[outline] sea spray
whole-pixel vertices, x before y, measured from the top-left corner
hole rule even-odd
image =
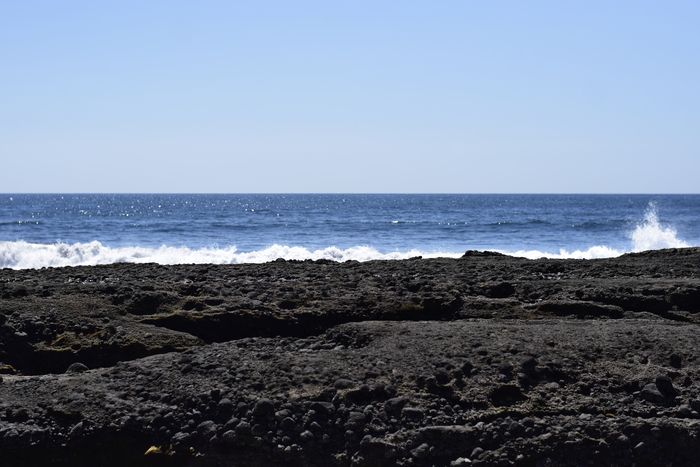
[[[678,238],[676,230],[671,227],[665,227],[660,224],[658,217],[657,204],[651,201],[645,215],[644,221],[637,225],[634,231],[631,235],[633,246],[632,250],[636,252],[649,250],[669,248],[679,248],[691,246]]]
[[[152,262],[160,264],[232,264],[269,262],[281,258],[287,260],[314,260],[325,259],[340,262],[346,261],[397,260],[420,256],[425,258],[446,257],[456,258],[462,255],[462,251],[423,251],[416,249],[402,251],[382,252],[370,246],[359,246],[343,249],[334,246],[318,249],[275,244],[260,250],[240,253],[235,246],[223,248],[214,247],[195,249],[162,245],[158,248],[138,247],[107,247],[97,241],[71,244],[60,242],[52,244],[41,244],[17,241],[13,242],[0,242],[0,266],[17,269],[107,264],[123,262],[142,263]],[[654,249],[688,247],[687,243],[677,237],[676,230],[659,222],[656,203],[649,203],[643,220],[637,224],[629,236],[632,242],[630,250],[612,248],[604,245],[593,246],[586,249],[571,251],[560,249],[556,252],[536,250],[524,250],[512,251],[491,249],[508,255],[533,259],[543,258],[560,259],[593,259],[617,257],[629,251],[642,251]]]
[[[643,220],[636,225],[630,236],[632,243],[630,251],[635,252],[660,249],[689,247],[690,245],[677,237],[677,231],[669,226],[662,226],[658,218],[658,207],[653,201],[648,204]],[[523,250],[514,252],[500,251],[513,256],[524,257],[531,259],[545,258],[558,259],[591,259],[617,257],[629,251],[611,248],[606,246],[594,246],[584,250],[578,250],[571,252],[561,248],[558,253],[541,252],[537,250],[527,251]]]

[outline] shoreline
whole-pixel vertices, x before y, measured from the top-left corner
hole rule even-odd
[[[263,264],[201,265],[118,264],[0,271],[0,446],[9,465],[41,464],[50,458],[55,465],[243,465],[427,466],[432,465],[575,465],[594,460],[598,464],[691,465],[700,453],[700,368],[695,351],[700,345],[700,247],[631,253],[608,259],[531,260],[494,253],[469,251],[461,258],[354,261],[277,261]]]
[[[0,247],[5,247],[5,262],[0,269],[6,268],[15,270],[109,265],[122,263],[172,265],[208,265],[263,264],[282,259],[286,261],[309,261],[328,260],[340,263],[348,261],[357,261],[361,262],[394,260],[399,261],[420,257],[424,259],[459,258],[464,254],[451,251],[435,250],[431,251],[414,249],[403,251],[391,251],[381,252],[370,246],[360,245],[343,249],[333,246],[317,249],[295,246],[274,245],[258,251],[239,252],[235,246],[220,248],[206,248],[192,249],[186,246],[176,247],[162,245],[158,247],[133,246],[127,247],[111,247],[103,245],[98,241],[70,245],[65,243],[35,244],[19,241],[17,242],[0,242]],[[510,251],[498,249],[477,250],[483,252],[493,252],[516,258],[535,259],[602,259],[618,257],[632,252],[605,246],[592,246],[585,250],[570,251],[560,248],[558,253],[536,250],[524,250]],[[179,260],[172,259],[180,256]]]

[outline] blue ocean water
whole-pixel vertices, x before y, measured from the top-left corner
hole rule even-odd
[[[617,256],[631,251],[700,245],[700,195],[540,195],[318,194],[269,195],[151,194],[61,194],[0,194],[0,267],[22,268],[127,262],[157,262],[163,264],[264,262],[278,258],[347,260],[398,259],[420,255],[458,257],[467,249],[498,251],[524,257],[592,258]]]

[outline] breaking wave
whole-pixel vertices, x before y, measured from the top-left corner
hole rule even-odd
[[[630,235],[633,243],[633,251],[637,252],[642,251],[667,248],[678,248],[689,247],[690,245],[683,241],[677,238],[677,231],[671,227],[665,227],[661,225],[658,219],[657,208],[656,203],[650,202],[646,213],[644,221],[637,225],[635,231]]]
[[[119,262],[173,264],[228,264],[269,262],[281,258],[288,260],[311,260],[326,259],[341,262],[349,260],[363,261],[374,260],[395,260],[421,256],[425,258],[444,257],[458,258],[464,252],[422,251],[416,249],[383,253],[369,246],[357,246],[346,249],[331,247],[314,250],[296,246],[273,245],[259,251],[239,252],[236,247],[191,249],[187,247],[162,246],[158,248],[134,247],[111,248],[103,245],[98,241],[70,244],[60,242],[52,244],[31,243],[23,241],[0,241],[0,268],[26,269],[31,268],[110,264]],[[583,250],[569,251],[561,248],[557,253],[535,250],[510,251],[498,249],[491,249],[508,255],[528,258],[591,259],[615,257],[631,251],[635,252],[656,249],[686,247],[691,246],[677,237],[677,233],[672,227],[662,225],[658,218],[656,204],[650,203],[644,218],[629,235],[631,241],[630,250],[618,249],[600,245]]]
[[[548,258],[555,259],[595,259],[616,257],[626,253],[625,251],[611,248],[604,246],[595,246],[585,250],[578,250],[571,252],[561,248],[558,253],[543,252],[538,250],[522,250],[513,252],[497,250],[499,252],[518,257],[524,257],[530,259]]]
[[[427,253],[416,250],[401,252],[382,253],[372,247],[358,246],[343,250],[333,247],[315,250],[311,250],[301,247],[274,245],[260,251],[246,252],[238,252],[236,247],[193,249],[182,247],[162,246],[158,248],[133,247],[111,248],[103,245],[97,241],[70,245],[65,243],[41,244],[19,241],[15,242],[0,242],[0,267],[18,269],[107,264],[123,262],[137,263],[182,264],[218,264],[261,263],[273,261],[279,258],[290,260],[327,259],[341,262],[349,260],[364,261],[380,259],[405,259],[418,256],[429,257],[459,257],[463,253]]]
[[[677,237],[677,231],[671,227],[661,225],[658,218],[657,205],[650,201],[643,221],[637,224],[630,236],[632,243],[630,251],[601,246],[595,246],[583,251],[579,250],[570,252],[562,248],[558,253],[551,253],[534,250],[530,251],[502,252],[513,256],[524,257],[531,259],[544,258],[573,259],[592,259],[616,257],[628,252],[634,252],[670,248],[682,248],[692,246]]]

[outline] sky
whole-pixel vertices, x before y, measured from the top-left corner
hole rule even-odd
[[[44,1],[0,2],[0,193],[700,193],[700,3],[692,1],[488,1],[238,1]]]

